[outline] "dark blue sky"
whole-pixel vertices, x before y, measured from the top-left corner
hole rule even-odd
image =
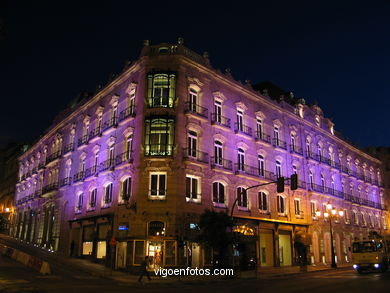
[[[131,1],[107,1],[105,5],[94,2],[49,1],[27,1],[23,4],[8,2],[8,7],[0,6],[0,16],[5,17],[6,37],[0,40],[0,95],[1,101],[0,146],[10,139],[28,141],[36,138],[48,127],[56,114],[61,110],[81,91],[88,90],[93,91],[98,84],[105,84],[110,74],[120,71],[126,59],[137,60],[144,39],[149,39],[153,45],[162,42],[176,42],[177,37],[183,37],[186,46],[199,53],[208,50],[213,66],[220,69],[231,68],[234,78],[241,80],[250,79],[252,83],[268,80],[310,102],[317,100],[327,117],[333,117],[337,129],[361,146],[376,145],[390,145],[389,125],[390,87],[390,1],[326,1],[269,1],[252,3],[241,1],[216,3],[195,1],[183,1],[176,3],[169,1],[144,1],[145,5]]]

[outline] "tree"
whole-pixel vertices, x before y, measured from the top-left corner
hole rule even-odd
[[[206,209],[203,214],[201,214],[199,222],[200,233],[198,241],[212,248],[214,255],[214,264],[223,267],[227,265],[227,260],[226,258],[228,249],[232,246],[233,240],[231,231],[233,226],[233,222],[231,218],[227,213],[223,212],[215,212],[215,211]]]

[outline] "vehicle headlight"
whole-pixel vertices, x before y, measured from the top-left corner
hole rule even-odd
[[[375,269],[376,268],[379,268],[381,266],[378,264],[374,264]]]
[[[358,267],[358,265],[354,264],[353,267],[355,269],[359,268]]]

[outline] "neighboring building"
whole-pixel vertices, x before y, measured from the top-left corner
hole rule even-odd
[[[383,167],[383,181],[385,189],[385,201],[388,207],[390,203],[390,147],[386,147],[380,146],[382,147],[369,147],[366,149],[368,153],[379,159],[382,163]]]
[[[0,152],[0,233],[8,233],[14,210],[14,205],[15,189],[17,181],[18,173],[18,164],[19,166],[18,158],[22,153],[23,149],[27,149],[26,145],[24,146],[20,144],[10,144],[3,148]]]
[[[222,211],[230,210],[236,196],[241,196],[233,215],[239,221],[235,230],[252,237],[243,238],[237,254],[246,259],[255,257],[261,266],[286,266],[295,264],[294,242],[298,233],[311,240],[311,259],[313,263],[327,263],[331,262],[329,223],[315,214],[329,203],[346,212],[343,219],[334,219],[334,241],[338,263],[350,262],[350,244],[353,239],[367,237],[371,229],[381,233],[387,230],[386,211],[383,199],[383,185],[380,161],[341,139],[334,129],[334,124],[325,117],[318,106],[309,106],[287,94],[278,93],[277,102],[260,84],[256,87],[261,93],[234,80],[229,73],[224,74],[212,68],[206,54],[201,56],[184,47],[181,39],[178,44],[144,45],[140,58],[123,71],[120,75],[94,95],[83,97],[73,103],[35,145],[20,157],[20,169],[16,197],[17,219],[12,233],[15,237],[62,253],[102,260],[115,255],[116,268],[140,266],[146,254],[153,258],[152,267],[190,265],[196,267],[209,265],[212,260],[211,250],[195,242],[199,215],[207,208]],[[244,194],[243,188],[275,180],[279,176],[289,176],[295,172],[299,174],[299,190],[277,194],[275,184],[251,190]],[[118,242],[115,251],[109,249],[109,242],[113,234]]]

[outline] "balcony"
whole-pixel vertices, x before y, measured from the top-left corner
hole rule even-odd
[[[38,170],[44,169],[46,164],[46,163],[44,160],[42,163],[41,161],[38,165]]]
[[[219,168],[228,170],[232,171],[232,161],[224,159],[220,157],[212,157],[211,160],[211,168]]]
[[[95,175],[99,172],[97,172],[98,166],[94,165],[96,166],[93,166],[85,170],[85,173],[84,178],[87,178]]]
[[[70,143],[64,147],[63,152],[64,155],[67,153],[74,151],[74,143],[72,143],[74,142]]]
[[[256,131],[256,135],[255,138],[256,140],[263,141],[270,144],[271,142],[271,138],[268,134],[258,131]]]
[[[103,123],[102,130],[103,132],[113,127],[117,127],[118,125],[118,119],[116,116],[109,119],[109,120]]]
[[[185,105],[185,113],[191,113],[201,117],[208,118],[208,109],[199,105],[190,102],[186,102]]]
[[[166,97],[149,97],[148,100],[148,107],[151,108],[173,108],[174,106],[174,101],[175,99],[176,98],[164,96]]]
[[[195,149],[188,148],[184,148],[183,151],[183,158],[187,160],[197,161],[200,162],[208,164],[209,160],[209,154]]]
[[[290,153],[294,153],[296,154],[303,155],[303,149],[300,147],[293,144],[290,144]]]
[[[89,136],[87,133],[86,135],[85,135],[78,139],[78,147],[80,147],[80,146],[88,144]]]
[[[99,172],[101,172],[111,169],[113,170],[115,166],[115,159],[113,158],[109,159],[107,159],[107,160],[100,163],[99,166]]]
[[[38,173],[38,167],[34,167],[31,172],[33,174],[31,175],[36,174]]]
[[[88,139],[90,140],[94,138],[102,135],[101,128],[102,127],[96,127],[94,130],[90,131]]]
[[[273,181],[277,179],[276,174],[275,174],[272,172],[252,166],[249,165],[236,163],[235,166],[235,170],[236,174],[244,174],[266,179],[271,180]]]
[[[81,171],[77,173],[73,176],[73,183],[74,183],[84,180],[85,176],[85,171]]]
[[[237,122],[235,124],[235,133],[242,133],[248,136],[252,136],[252,128],[249,127],[245,125],[241,124]]]
[[[119,121],[122,121],[130,117],[135,117],[136,113],[135,111],[135,107],[136,106],[132,105],[128,107],[124,110],[120,112],[119,117]]]
[[[59,186],[62,187],[68,185],[70,185],[72,183],[71,180],[73,178],[69,177],[66,177],[62,179],[61,178]]]
[[[146,145],[145,146],[145,156],[168,156],[172,155],[173,145],[171,144],[148,144]]]
[[[53,191],[57,190],[58,188],[58,182],[54,182],[54,183],[49,184],[43,187],[42,190],[42,196]]]
[[[230,128],[230,119],[221,115],[219,115],[216,113],[212,113],[211,116],[211,124],[216,125],[224,126],[225,127]]]
[[[116,156],[115,161],[115,165],[119,165],[125,162],[129,162],[129,163],[133,162],[133,152],[131,151],[129,152],[125,152]]]
[[[53,153],[49,156],[48,157],[46,161],[46,164],[48,164],[61,157],[61,151],[56,151],[58,152]]]
[[[286,142],[278,138],[273,138],[273,146],[278,147],[282,149],[287,150],[287,146]]]
[[[309,159],[315,160],[318,161],[318,158],[316,154],[310,151],[306,151],[306,158]]]

